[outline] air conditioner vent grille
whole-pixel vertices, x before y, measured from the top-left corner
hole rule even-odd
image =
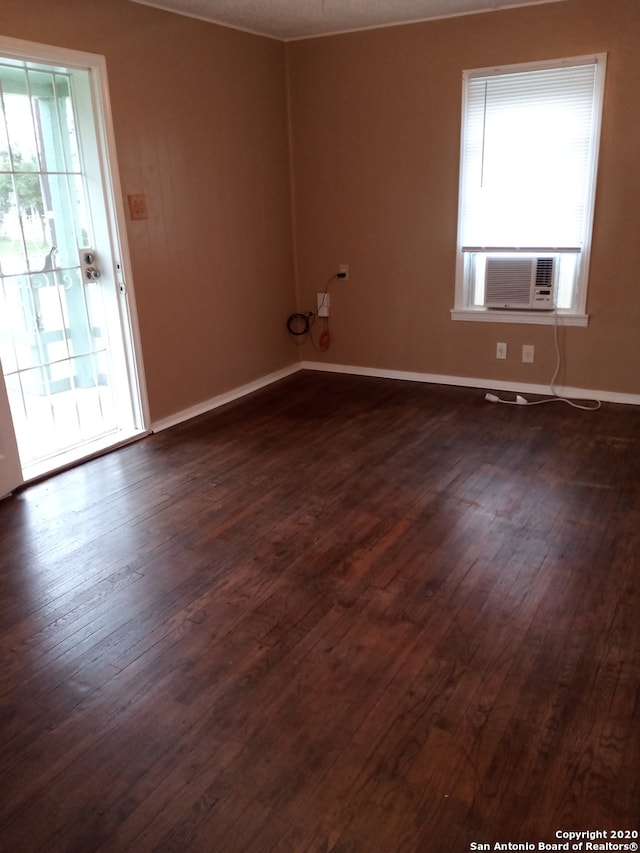
[[[486,273],[490,291],[491,302],[528,305],[530,301],[531,281],[531,260],[516,258],[490,258],[487,261]]]
[[[537,260],[536,271],[536,276],[535,283],[536,287],[552,287],[554,282],[554,258],[540,258]]]

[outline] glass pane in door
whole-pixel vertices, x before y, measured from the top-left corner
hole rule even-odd
[[[2,110],[0,121],[0,355],[23,468],[31,464],[117,431],[120,426],[108,324],[115,321],[99,277],[88,277],[80,253],[97,245],[89,213],[87,178],[83,172],[73,95],[73,78],[70,72],[7,59],[0,63],[0,94]],[[99,256],[91,266],[99,270]]]

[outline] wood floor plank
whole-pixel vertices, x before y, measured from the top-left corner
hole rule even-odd
[[[458,853],[473,842],[552,842],[557,828],[637,829],[640,798],[640,410],[611,404],[589,413],[559,405],[531,407],[488,406],[481,392],[402,381],[302,372],[241,400],[29,487],[0,504],[0,766],[0,849],[9,853],[178,850],[199,853],[329,853]]]

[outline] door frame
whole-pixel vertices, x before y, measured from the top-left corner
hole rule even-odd
[[[12,421],[10,408],[3,374],[0,369],[0,500],[11,494],[14,489],[23,483],[23,475]]]
[[[0,35],[0,55],[26,61],[88,71],[91,103],[94,116],[102,195],[104,199],[108,232],[112,249],[122,336],[133,411],[136,433],[132,438],[114,442],[113,448],[149,433],[150,418],[130,255],[128,243],[127,222],[119,172],[108,83],[106,58],[102,55],[8,37]],[[89,450],[86,458],[96,454]],[[112,448],[106,446],[102,452]]]

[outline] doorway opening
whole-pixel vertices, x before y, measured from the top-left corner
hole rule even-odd
[[[107,94],[102,57],[43,48],[50,56],[23,50],[9,51],[0,43],[0,360],[24,480],[30,479],[144,434],[143,388],[138,373],[140,362],[132,300],[126,285],[127,260],[114,184],[118,185],[102,103]]]

